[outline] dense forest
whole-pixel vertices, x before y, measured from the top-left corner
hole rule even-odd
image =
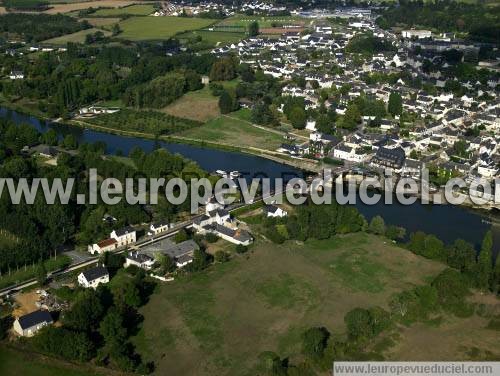
[[[91,27],[87,21],[80,22],[75,18],[59,14],[55,15],[41,14],[24,14],[11,13],[0,15],[0,32],[14,40],[18,38],[27,42],[37,42],[86,29]]]
[[[40,189],[32,206],[23,201],[17,205],[13,205],[7,193],[0,196],[0,226],[2,230],[0,237],[2,256],[0,260],[0,272],[4,273],[51,257],[61,245],[68,243],[85,245],[107,236],[112,229],[125,225],[147,222],[152,218],[142,205],[129,205],[124,202],[117,205],[107,206],[100,202],[96,205],[76,205],[76,194],[81,193],[88,194],[88,185],[85,172],[90,168],[96,168],[101,177],[114,177],[123,180],[128,177],[144,176],[153,177],[181,176],[185,174],[203,176],[207,176],[197,165],[162,149],[147,154],[138,149],[133,149],[130,155],[132,163],[124,163],[116,159],[103,156],[107,145],[101,143],[77,145],[75,140],[68,136],[60,141],[53,130],[42,135],[29,125],[17,125],[5,120],[0,120],[0,176],[17,180],[25,177],[29,183],[34,177],[47,177],[51,183],[56,177],[65,180],[70,177],[75,178],[75,185],[68,204],[64,205],[57,201],[52,205],[47,205]],[[40,142],[75,150],[71,155],[63,152],[58,157],[57,166],[49,166],[23,154],[21,149],[26,145],[34,145]],[[173,206],[163,199],[157,207],[154,216],[173,219],[177,213],[190,209],[188,201],[185,206]],[[102,219],[106,213],[118,219],[115,223],[109,224]]]
[[[496,43],[500,40],[500,6],[486,6],[478,4],[469,4],[464,2],[450,1],[422,2],[424,1],[400,1],[398,6],[392,6],[383,12],[381,17],[377,19],[378,25],[384,28],[392,27],[401,24],[407,27],[425,27],[434,29],[441,32],[445,32],[454,31],[468,33],[470,38],[476,41]]]

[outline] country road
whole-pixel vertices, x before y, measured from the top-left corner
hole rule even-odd
[[[196,214],[187,221],[185,221],[157,236],[146,237],[138,241],[130,247],[138,249],[157,242],[166,238],[174,236],[179,230],[191,227],[195,219],[200,217],[204,214]],[[83,268],[93,264],[99,259],[99,256],[95,256],[81,262],[74,263],[63,269],[48,273],[48,278],[61,276]],[[21,283],[0,289],[0,296],[13,295],[26,288],[36,285],[37,283],[36,279],[32,278]],[[280,194],[286,193],[286,190],[282,189],[281,192],[271,191],[268,197],[258,196],[250,203],[238,203],[230,205],[227,209],[230,212],[252,204]],[[112,252],[116,254],[125,252],[129,250],[129,247],[125,247]]]

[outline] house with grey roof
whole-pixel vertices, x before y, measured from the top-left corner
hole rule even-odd
[[[22,316],[21,316],[14,321],[13,328],[15,332],[21,336],[26,337],[30,337],[36,334],[39,330],[48,325],[53,324],[53,319],[51,315],[48,311],[38,310]]]

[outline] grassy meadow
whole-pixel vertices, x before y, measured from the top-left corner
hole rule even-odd
[[[154,13],[155,9],[152,4],[136,4],[123,7],[117,8],[99,9],[91,15],[99,17],[116,17],[124,15],[131,16],[146,16]]]
[[[89,29],[81,30],[77,32],[70,34],[64,35],[43,41],[43,43],[50,44],[65,46],[68,42],[77,43],[84,43],[87,35],[96,33],[96,32],[100,31],[106,36],[110,36],[112,32],[96,28],[91,28]]]
[[[300,337],[303,330],[312,326],[323,325],[336,335],[343,337],[345,329],[343,318],[348,311],[356,307],[387,306],[390,296],[394,293],[418,284],[423,284],[441,271],[445,265],[422,258],[389,243],[384,239],[363,233],[356,233],[322,241],[308,241],[304,244],[289,242],[282,245],[271,244],[259,237],[249,253],[242,255],[233,254],[233,259],[229,263],[216,265],[202,273],[179,278],[172,283],[161,285],[141,312],[145,319],[142,327],[134,342],[145,359],[155,360],[156,374],[209,375],[255,375],[259,354],[264,351],[275,351],[283,357],[290,357],[292,362],[300,358]],[[441,326],[406,328],[400,338],[395,338],[394,355],[387,351],[384,355],[392,359],[424,359],[424,353],[431,359],[459,359],[464,354],[465,348],[485,346],[494,349],[496,332],[484,329],[485,323],[474,317],[469,319],[446,318]],[[428,344],[420,344],[424,337],[418,334],[425,331],[431,333]],[[440,346],[440,334],[448,337],[447,346]],[[470,330],[460,331],[456,329],[470,326]],[[420,345],[421,349],[415,352],[415,347]]]
[[[3,376],[64,376],[93,376],[104,375],[72,364],[59,361],[52,358],[30,354],[19,351],[2,346],[0,346],[0,374]]]
[[[132,17],[123,21],[119,24],[123,32],[119,34],[119,37],[131,40],[156,40],[167,39],[178,33],[205,28],[215,21],[210,19],[192,18],[170,17]]]
[[[203,42],[204,41],[216,46],[220,44],[224,45],[231,43],[237,43],[246,37],[245,33],[231,32],[225,32],[202,30],[195,30],[197,31],[192,31],[178,35],[178,39],[193,39],[196,37],[201,37]]]
[[[211,120],[219,116],[220,114],[218,103],[218,98],[213,96],[207,86],[201,90],[189,92],[185,94],[180,98],[163,109],[164,112],[177,117],[181,117],[204,122]]]
[[[242,146],[252,147],[269,150],[276,150],[283,141],[282,137],[278,134],[255,127],[244,121],[230,117],[224,116],[220,116],[199,127],[188,130],[177,134],[180,136],[199,139],[207,141],[227,143],[237,147]]]

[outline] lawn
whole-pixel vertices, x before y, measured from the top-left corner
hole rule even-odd
[[[78,43],[84,43],[85,41],[86,35],[95,33],[99,31],[103,33],[106,36],[112,35],[110,31],[94,28],[82,30],[75,33],[69,34],[54,38],[43,41],[42,43],[58,45],[65,45],[69,42]]]
[[[218,104],[218,98],[212,95],[207,87],[197,91],[187,93],[180,98],[163,109],[164,112],[177,117],[182,117],[203,122],[216,118],[220,115]]]
[[[316,325],[325,325],[337,335],[342,335],[345,329],[343,319],[345,313],[354,308],[378,305],[386,307],[391,294],[417,284],[421,284],[442,270],[443,265],[422,258],[385,242],[382,238],[360,233],[322,241],[309,241],[302,245],[290,242],[283,245],[271,244],[258,238],[249,255],[235,255],[229,263],[217,265],[202,273],[179,278],[172,283],[160,285],[157,291],[141,310],[145,320],[135,342],[145,360],[155,360],[156,374],[189,375],[255,375],[255,365],[259,354],[264,351],[276,351],[283,357],[290,357],[292,362],[300,356],[300,336],[304,329]]]
[[[178,39],[193,39],[198,36],[202,38],[202,40],[216,46],[220,44],[224,45],[231,43],[236,43],[245,38],[247,34],[235,32],[223,32],[202,30],[198,30],[185,33],[178,35]]]
[[[84,369],[84,367],[80,367],[51,358],[30,354],[14,350],[0,345],[0,374],[3,376],[64,376],[96,376],[100,374],[88,369]]]
[[[227,143],[239,147],[252,147],[269,150],[276,150],[282,142],[282,137],[278,134],[255,127],[245,121],[225,116],[220,116],[195,129],[191,129],[178,134],[178,135],[208,141]]]
[[[125,7],[108,9],[100,9],[91,15],[94,15],[100,17],[115,17],[123,15],[136,16],[146,16],[154,13],[155,9],[153,5],[149,4],[137,4],[131,5]]]
[[[178,33],[205,28],[214,22],[216,20],[196,18],[168,17],[132,17],[122,21],[119,25],[123,32],[119,34],[119,37],[131,40],[156,40],[167,39]]]

